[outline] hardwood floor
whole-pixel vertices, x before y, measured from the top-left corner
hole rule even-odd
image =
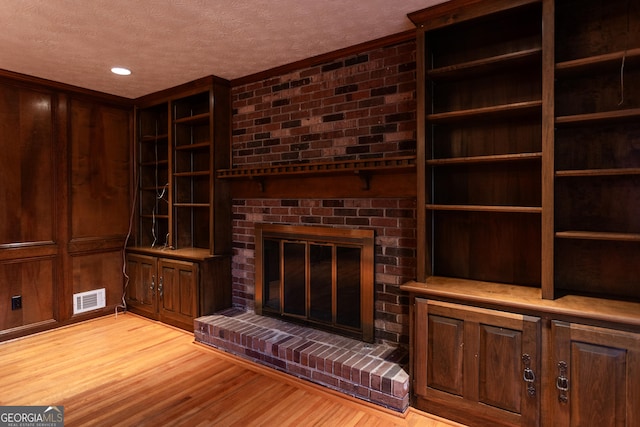
[[[131,314],[118,314],[11,341],[0,343],[0,405],[51,405],[64,406],[65,426],[145,426],[185,425],[190,426],[254,426],[419,426],[444,427],[458,424],[433,417],[411,408],[404,414],[395,413],[348,397],[195,343],[192,334]]]

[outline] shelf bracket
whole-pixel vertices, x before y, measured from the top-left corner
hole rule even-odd
[[[264,192],[265,191],[264,188],[265,187],[264,182],[264,178],[260,177],[251,177],[251,178],[253,181],[254,179],[258,186],[258,188],[260,192]]]
[[[363,171],[359,170],[356,170],[355,173],[360,179],[362,184],[361,188],[366,191],[370,190],[370,184],[371,174],[368,172]]]

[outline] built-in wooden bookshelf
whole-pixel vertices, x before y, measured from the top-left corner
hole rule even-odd
[[[417,168],[418,241],[417,279],[401,287],[412,295],[412,371],[415,406],[472,425],[503,425],[508,426],[634,424],[640,419],[640,412],[633,402],[640,398],[640,280],[640,9],[640,3],[629,0],[455,0],[408,15],[417,26],[418,125]],[[621,390],[615,398],[603,389]]]
[[[153,246],[162,244],[170,233],[169,220],[170,192],[169,169],[169,145],[168,122],[169,112],[167,103],[146,107],[137,110],[136,146],[137,150],[138,204],[138,244],[145,246]]]
[[[126,295],[128,307],[138,313],[187,329],[191,329],[194,318],[231,305],[230,252],[230,200],[227,184],[215,178],[217,171],[229,166],[230,138],[229,83],[216,78],[205,78],[200,81],[140,99],[136,110],[136,180],[138,184],[137,221],[135,244],[127,249],[127,268],[129,279]]]
[[[420,79],[420,91],[424,96],[419,115],[424,124],[422,140],[424,144],[416,163],[425,179],[418,182],[419,235],[427,240],[419,246],[420,277],[445,276],[476,280],[539,286],[540,278],[541,158],[541,110],[542,106],[540,4],[533,3],[476,19],[427,29],[419,38],[420,49],[425,50],[424,77]],[[496,25],[503,27],[501,36],[486,30]],[[508,235],[505,239],[490,238],[500,233]],[[526,265],[526,271],[519,270],[518,265]],[[476,254],[481,254],[482,262],[477,262]],[[533,260],[522,264],[523,257]]]
[[[640,63],[639,4],[622,0],[604,3],[590,0],[557,2],[556,6],[555,173],[555,234],[556,238],[555,287],[559,294],[568,292],[614,298],[640,300],[640,238],[640,147],[637,142],[640,131]]]

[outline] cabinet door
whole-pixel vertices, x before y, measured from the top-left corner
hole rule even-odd
[[[167,323],[182,327],[192,328],[194,318],[198,316],[197,304],[198,298],[198,275],[199,269],[197,263],[164,259],[158,260],[158,266],[160,278],[159,299],[159,308],[160,320]]]
[[[128,305],[134,310],[155,319],[157,310],[157,300],[156,296],[157,286],[156,257],[134,254],[127,254],[126,259],[127,273],[129,277],[129,281],[126,291],[126,300]]]
[[[632,333],[555,321],[551,323],[554,342],[555,386],[553,397],[554,426],[595,426],[599,427],[614,426],[640,426],[640,334]]]
[[[515,314],[427,300],[416,299],[416,328],[415,369],[416,377],[415,392],[424,409],[449,418],[474,425],[519,425],[534,426],[539,424],[539,355],[540,319]]]

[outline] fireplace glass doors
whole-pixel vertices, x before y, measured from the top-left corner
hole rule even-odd
[[[256,230],[257,248],[256,282],[259,286],[256,292],[256,312],[305,322],[346,335],[353,336],[368,341],[373,341],[373,232],[368,230],[348,230],[318,227],[301,227],[261,224]]]

